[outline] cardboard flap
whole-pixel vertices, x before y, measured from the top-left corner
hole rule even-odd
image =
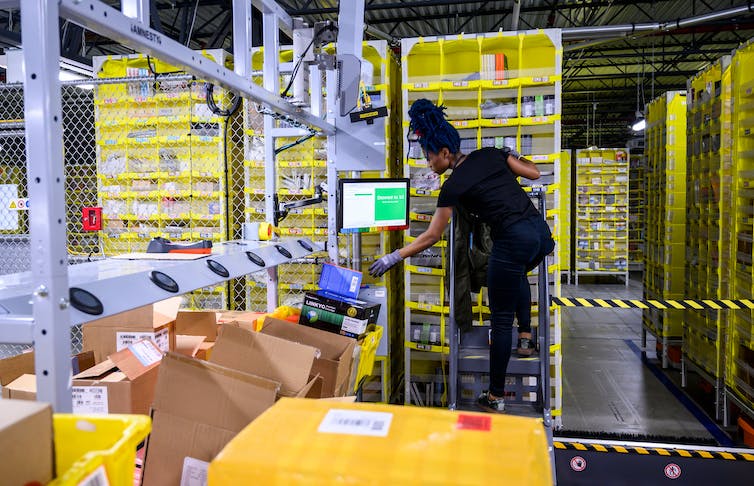
[[[212,362],[279,382],[283,393],[297,393],[307,384],[315,358],[319,355],[319,350],[313,347],[300,344],[272,336],[252,332],[229,325],[223,325],[210,358]]]
[[[176,352],[185,356],[194,357],[207,337],[204,336],[188,335],[176,335]]]
[[[128,346],[128,347],[107,357],[132,381],[159,365],[162,358],[162,352],[152,340],[142,340]]]
[[[240,430],[263,411],[273,404],[280,387],[279,383],[240,371],[215,364],[190,358],[174,353],[168,353],[163,359],[159,369],[153,404],[154,410],[166,411],[194,421],[232,430]]]
[[[117,314],[88,322],[83,326],[88,328],[99,327],[121,327],[144,326],[148,327],[153,318],[153,309],[151,305],[146,305]]]
[[[24,374],[33,374],[35,370],[34,359],[34,354],[32,350],[18,355],[5,358],[0,360],[0,386],[4,386],[13,381]]]
[[[31,393],[36,393],[36,375],[32,374],[23,374],[12,382],[5,386],[10,390],[19,391]]]
[[[102,362],[84,371],[79,373],[72,378],[74,379],[91,379],[100,377],[116,368],[116,365],[108,358]]]
[[[345,355],[350,357],[350,351],[355,345],[354,339],[349,337],[336,334],[270,317],[266,317],[264,323],[261,333],[281,338],[286,340],[311,346],[319,349],[322,354],[318,357],[322,359],[337,360]]]
[[[154,303],[152,307],[153,309],[153,313],[152,318],[154,327],[160,327],[160,326],[176,320],[182,301],[182,297],[174,297]]]
[[[180,335],[195,336],[202,336],[206,337],[208,341],[215,341],[217,335],[218,321],[218,314],[214,311],[187,311],[183,310],[178,312],[176,319],[175,330],[176,334]]]

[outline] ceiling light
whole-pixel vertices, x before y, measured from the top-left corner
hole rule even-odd
[[[638,132],[643,131],[646,127],[646,120],[642,118],[638,120],[633,124],[632,129],[634,132]]]

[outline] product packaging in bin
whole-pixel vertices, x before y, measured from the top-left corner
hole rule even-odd
[[[463,485],[502,484],[551,485],[553,481],[547,441],[541,419],[476,413],[454,412],[438,409],[283,398],[230,441],[211,463],[208,472],[208,485],[225,486],[247,484],[282,485],[321,485],[346,484],[371,485]]]

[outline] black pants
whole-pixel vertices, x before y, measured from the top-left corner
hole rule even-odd
[[[527,273],[541,263],[545,256],[553,251],[555,245],[549,227],[539,214],[517,222],[495,235],[492,252],[489,257],[488,272],[488,288],[491,313],[490,388],[490,392],[497,397],[502,397],[504,393],[506,371],[512,351],[512,331],[514,316],[519,316],[519,332],[531,332],[531,292],[527,277]]]

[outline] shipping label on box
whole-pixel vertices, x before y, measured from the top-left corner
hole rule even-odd
[[[73,409],[73,414],[108,414],[108,394],[107,387],[103,386],[77,386],[72,387]]]
[[[116,332],[116,351],[120,351],[139,341],[146,339],[154,341],[155,343],[161,351],[166,352],[170,351],[169,346],[170,342],[169,337],[169,328],[165,328],[156,332]]]

